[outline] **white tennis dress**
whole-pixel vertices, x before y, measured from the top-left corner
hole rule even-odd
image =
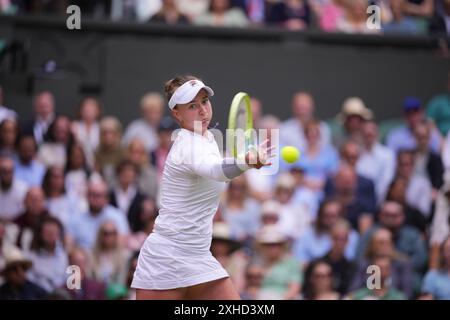
[[[167,158],[163,172],[161,187],[161,199],[159,215],[156,220],[153,232],[149,235],[141,249],[136,270],[134,276],[131,287],[135,288],[161,290],[186,287],[218,279],[230,276],[209,251],[212,238],[212,220],[218,206],[220,195],[229,179],[224,175],[221,166],[223,160],[216,142],[212,133],[207,131],[205,137],[185,129],[180,129]]]

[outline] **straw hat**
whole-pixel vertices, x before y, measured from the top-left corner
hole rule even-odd
[[[4,275],[7,271],[14,267],[19,265],[23,266],[24,269],[27,270],[31,268],[32,264],[31,260],[27,259],[20,249],[19,249],[15,247],[9,247],[4,250],[5,265],[4,268],[0,271],[0,275]]]
[[[373,112],[365,106],[364,102],[358,97],[350,97],[345,100],[342,106],[341,112],[338,114],[337,119],[342,122],[343,122],[350,116],[354,115],[359,116],[365,120],[373,120]]]
[[[273,215],[280,216],[281,212],[281,206],[279,202],[274,200],[268,200],[263,203],[261,207],[261,214],[262,216],[270,214],[271,215]]]
[[[286,235],[282,233],[277,225],[267,225],[263,227],[262,227],[257,234],[256,239],[258,243],[263,244],[274,244],[283,243],[287,241],[288,239]]]
[[[276,182],[276,187],[279,188],[291,189],[295,189],[296,185],[296,181],[294,177],[289,173],[287,172],[285,172],[280,174]]]

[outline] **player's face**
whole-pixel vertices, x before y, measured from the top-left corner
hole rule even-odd
[[[200,130],[196,128],[201,128],[202,134],[204,134],[208,127],[212,117],[212,109],[209,97],[206,91],[202,89],[192,101],[186,104],[179,104],[176,108],[172,110],[173,115],[179,122],[181,127],[187,129],[191,131],[198,130]]]

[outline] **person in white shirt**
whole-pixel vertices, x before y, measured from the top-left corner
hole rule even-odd
[[[378,138],[379,136],[377,124],[373,121],[368,121],[363,125],[362,132],[362,141],[364,145],[356,166],[356,169],[359,174],[373,181],[375,186],[375,190],[377,198],[377,203],[380,204],[385,198],[388,188],[394,177],[396,164],[395,155],[392,150],[380,143]]]
[[[140,102],[140,106],[142,114],[142,118],[136,120],[130,123],[127,128],[122,141],[123,145],[126,146],[134,139],[138,138],[143,142],[148,153],[149,152],[153,151],[158,147],[159,143],[157,133],[157,129],[163,115],[164,101],[163,97],[159,93],[151,92],[143,96]]]
[[[100,136],[100,128],[99,121],[101,114],[101,105],[99,100],[93,97],[85,97],[80,104],[78,114],[78,119],[72,122],[72,132],[77,141],[83,148],[86,158],[87,164],[90,170],[94,168],[94,153],[99,144]]]
[[[140,252],[138,263],[133,279],[131,287],[136,289],[136,298],[140,300],[145,299],[218,299],[227,300],[240,298],[226,271],[212,255],[210,251],[213,217],[218,208],[220,195],[224,188],[226,182],[243,173],[246,169],[262,167],[268,165],[271,148],[266,147],[267,141],[247,153],[242,164],[234,159],[222,158],[217,144],[212,133],[208,129],[212,116],[212,108],[209,98],[215,93],[199,79],[192,76],[180,76],[165,83],[165,90],[172,115],[181,126],[166,161],[161,184],[160,209],[153,231],[146,240]]]
[[[280,145],[289,145],[294,146],[303,151],[307,145],[305,134],[305,128],[306,124],[313,120],[314,116],[315,103],[312,95],[307,92],[301,91],[295,93],[292,99],[292,117],[283,122],[280,128]],[[324,122],[320,122],[320,142],[321,146],[326,146],[330,144],[331,138],[330,127]]]
[[[0,212],[0,218],[7,220],[13,220],[20,214],[23,209],[23,204],[25,197],[26,193],[28,189],[27,185],[21,181],[14,178],[14,162],[12,159],[5,157],[0,157],[0,205],[1,203]]]

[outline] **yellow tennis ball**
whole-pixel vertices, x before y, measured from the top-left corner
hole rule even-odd
[[[281,156],[285,161],[289,163],[293,163],[297,161],[298,160],[300,156],[300,152],[296,147],[290,146],[286,146],[281,149]]]

